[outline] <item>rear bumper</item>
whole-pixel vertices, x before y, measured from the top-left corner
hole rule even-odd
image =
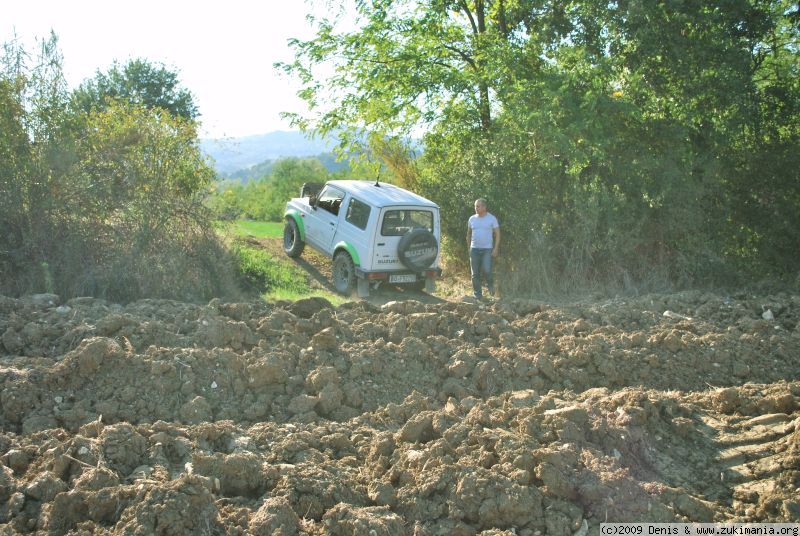
[[[429,268],[420,272],[416,272],[409,270],[377,270],[367,271],[363,270],[359,267],[355,267],[356,277],[372,280],[380,280],[389,279],[389,275],[416,275],[419,280],[426,278],[440,278],[442,273],[442,268]]]

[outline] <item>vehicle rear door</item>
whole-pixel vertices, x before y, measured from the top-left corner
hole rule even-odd
[[[401,239],[406,233],[416,228],[425,228],[435,235],[438,242],[439,230],[436,226],[436,220],[433,208],[414,206],[392,206],[383,208],[375,237],[374,261],[373,270],[408,270],[401,262],[398,255],[398,246]]]

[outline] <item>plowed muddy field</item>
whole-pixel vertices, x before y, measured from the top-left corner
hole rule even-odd
[[[335,308],[321,298],[276,304],[208,302],[207,306],[149,299],[123,306],[88,297],[63,301],[53,294],[0,300],[0,533],[78,534],[541,535],[565,536],[597,534],[602,521],[800,522],[800,296],[687,293],[565,304],[506,299],[491,304],[353,301]]]

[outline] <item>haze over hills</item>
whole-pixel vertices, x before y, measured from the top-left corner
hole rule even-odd
[[[213,159],[215,168],[221,176],[229,176],[238,171],[250,168],[266,161],[287,157],[309,157],[331,152],[337,140],[309,139],[304,133],[297,131],[276,131],[268,133],[236,138],[208,139],[200,140],[201,150]]]
[[[216,170],[220,178],[244,181],[269,175],[276,160],[284,158],[305,158],[316,157],[330,173],[348,169],[348,162],[338,160],[333,150],[339,142],[337,136],[330,136],[324,139],[312,139],[302,132],[296,131],[275,131],[263,134],[235,138],[201,139],[200,146],[203,153],[212,158]],[[423,150],[419,140],[408,139],[408,142],[417,155]]]

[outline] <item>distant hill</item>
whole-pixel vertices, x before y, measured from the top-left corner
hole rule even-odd
[[[265,160],[253,166],[228,173],[219,173],[222,178],[234,180],[244,183],[252,179],[258,179],[270,175],[275,164],[279,159]],[[318,155],[280,158],[316,158],[329,172],[336,172],[349,169],[349,164],[345,161],[337,161],[334,153],[323,153]]]
[[[331,151],[337,140],[330,141],[317,139],[311,140],[307,138],[305,134],[295,131],[275,131],[270,133],[236,138],[210,139],[200,140],[201,150],[214,160],[215,168],[220,175],[228,177],[240,170],[246,170],[257,165],[262,165],[269,161],[273,161],[283,157],[305,157],[318,156]]]

